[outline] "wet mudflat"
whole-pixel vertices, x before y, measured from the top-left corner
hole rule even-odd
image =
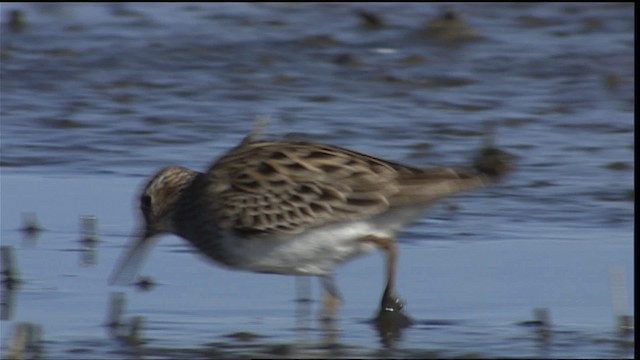
[[[1,242],[12,249],[19,283],[2,287],[2,356],[7,358],[17,332],[33,333],[38,346],[23,351],[40,352],[44,358],[119,358],[130,355],[152,358],[201,357],[634,357],[633,336],[616,325],[618,315],[633,315],[634,131],[633,6],[622,4],[519,4],[442,6],[435,4],[289,4],[37,5],[3,4],[0,46]],[[177,164],[201,170],[248,132],[256,115],[270,115],[269,136],[334,143],[414,165],[467,163],[479,146],[488,121],[496,125],[496,142],[518,156],[518,169],[501,184],[443,201],[399,237],[398,290],[415,325],[393,334],[379,330],[370,322],[383,287],[383,261],[378,253],[359,258],[338,269],[337,279],[344,301],[336,327],[326,329],[317,320],[321,291],[316,279],[233,272],[211,265],[177,237],[163,236],[142,270],[147,287],[109,287],[106,281],[135,226],[134,197],[147,176],[163,165]],[[124,298],[118,326],[109,326],[111,300]]]

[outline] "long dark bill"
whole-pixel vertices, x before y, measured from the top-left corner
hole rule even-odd
[[[128,247],[123,254],[116,266],[109,279],[109,284],[114,285],[127,285],[132,283],[135,279],[149,251],[153,246],[155,242],[154,238],[143,232],[142,232],[131,240]]]

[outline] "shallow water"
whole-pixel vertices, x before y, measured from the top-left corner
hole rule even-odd
[[[634,7],[628,4],[457,4],[452,7],[472,30],[436,30],[432,22],[447,10],[439,4],[106,4],[2,5],[3,26],[0,41],[1,244],[13,247],[22,282],[12,294],[12,308],[2,320],[1,344],[4,357],[17,323],[41,324],[44,358],[121,358],[125,353],[155,358],[196,357],[458,357],[634,357],[634,336],[618,334],[614,319],[618,314],[634,315],[633,302],[634,146]],[[337,281],[344,299],[337,330],[326,330],[316,321],[320,292],[317,280],[236,272],[213,267],[175,236],[162,237],[142,270],[158,284],[148,291],[107,286],[107,278],[135,225],[134,197],[147,176],[163,165],[178,164],[200,170],[249,132],[255,115],[270,115],[269,136],[328,142],[415,165],[466,163],[481,144],[487,121],[495,124],[497,144],[518,156],[518,169],[502,184],[446,200],[400,236],[399,290],[415,323],[393,341],[382,339],[370,322],[383,287],[383,261],[378,253],[359,258],[338,269]],[[132,344],[105,328],[110,297],[115,291],[126,294],[124,320],[142,316],[141,344]],[[81,216],[97,217],[97,243],[81,242]],[[44,230],[34,237],[22,231],[24,213],[35,213]],[[549,310],[550,329],[525,324],[537,307]],[[366,9],[385,20],[381,28],[365,26],[356,11]],[[620,270],[629,289],[614,286],[613,302],[609,276]],[[8,17],[11,9],[22,10],[26,24],[9,26]],[[296,301],[299,293],[313,301]]]

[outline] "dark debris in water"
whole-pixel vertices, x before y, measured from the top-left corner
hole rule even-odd
[[[458,11],[452,8],[443,8],[438,16],[432,19],[426,24],[422,30],[423,35],[428,38],[434,40],[444,43],[453,44],[457,44],[462,42],[475,41],[483,39],[483,36],[470,26],[467,21],[463,19]]]
[[[61,56],[73,56],[78,54],[78,52],[72,49],[64,48],[55,48],[51,49],[45,50],[43,52],[44,55]]]
[[[337,45],[342,43],[333,36],[324,34],[322,35],[313,35],[307,36],[299,40],[303,44],[311,46],[322,46]]]
[[[68,129],[85,128],[90,126],[80,121],[68,118],[46,118],[40,120],[40,124],[46,127],[54,129]]]
[[[606,88],[612,90],[619,88],[623,81],[621,76],[617,73],[609,73],[604,75],[603,76],[603,83]]]
[[[635,201],[635,189],[629,189],[621,192],[618,191],[614,192],[601,192],[594,195],[594,199],[605,201]]]
[[[36,214],[32,212],[24,213],[22,216],[23,220],[23,224],[20,230],[27,235],[32,236],[37,236],[44,228],[41,226]]]
[[[443,128],[432,131],[432,134],[452,136],[465,137],[475,137],[479,135],[481,135],[481,133],[477,131],[467,129],[453,128]]]
[[[343,53],[338,55],[334,58],[333,62],[338,65],[353,66],[357,66],[362,65],[362,60],[356,55],[348,53]]]
[[[411,55],[408,55],[398,60],[400,64],[409,66],[410,65],[414,65],[421,64],[427,61],[427,57],[420,55],[415,54]]]
[[[603,166],[607,169],[619,171],[632,169],[632,167],[629,163],[620,161],[615,161],[617,162],[612,162],[605,165]]]
[[[425,320],[422,320],[416,321],[416,325],[421,325],[429,327],[433,327],[450,326],[459,325],[460,323],[459,321],[442,319],[429,319]]]
[[[511,154],[503,150],[493,147],[486,147],[480,151],[474,160],[474,167],[480,172],[494,178],[499,178],[505,175],[513,169],[515,157]]]
[[[10,31],[14,33],[18,33],[23,31],[27,27],[27,23],[26,18],[24,11],[18,9],[14,9],[7,13],[7,19],[5,20],[6,24],[6,28]]]
[[[379,74],[373,78],[374,81],[393,84],[403,84],[421,87],[429,89],[446,88],[456,87],[469,85],[475,82],[473,79],[469,78],[437,75],[407,78],[388,74]]]
[[[262,338],[266,337],[264,336],[256,333],[245,331],[238,331],[240,332],[236,332],[224,335],[224,337],[238,341],[244,342],[251,341]]]
[[[310,96],[306,98],[309,102],[323,103],[327,102],[331,102],[336,100],[336,98],[330,95],[318,95],[314,96]]]
[[[141,276],[134,284],[137,289],[143,291],[149,291],[153,289],[157,284],[153,278],[149,276]]]
[[[626,200],[635,201],[635,191],[636,190],[632,189],[624,192],[624,199]]]
[[[551,181],[547,180],[534,180],[536,181],[532,181],[528,186],[528,187],[535,188],[541,188],[555,186],[555,183]]]
[[[365,10],[357,10],[357,14],[361,20],[361,26],[371,29],[378,29],[383,27],[386,25],[384,20],[381,15],[378,14],[371,11]]]
[[[521,127],[536,122],[536,118],[526,117],[509,117],[507,118],[503,118],[496,122],[498,125],[506,127]]]

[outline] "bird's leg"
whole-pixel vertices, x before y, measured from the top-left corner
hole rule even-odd
[[[320,277],[321,282],[323,287],[323,302],[320,317],[321,321],[330,321],[334,319],[338,309],[340,302],[340,296],[332,274],[327,274]]]
[[[393,238],[385,236],[368,235],[360,240],[372,243],[385,252],[386,258],[386,284],[381,301],[380,309],[374,318],[373,323],[378,331],[381,340],[385,347],[390,347],[401,335],[402,329],[412,325],[414,321],[402,311],[404,304],[395,294],[395,276],[397,253],[397,249]]]
[[[395,276],[397,253],[397,249],[393,238],[370,235],[361,239],[361,241],[370,242],[374,244],[382,250],[383,250],[386,256],[386,285],[382,296],[381,303],[380,313],[387,312],[398,312],[403,308],[404,304],[395,294]]]

